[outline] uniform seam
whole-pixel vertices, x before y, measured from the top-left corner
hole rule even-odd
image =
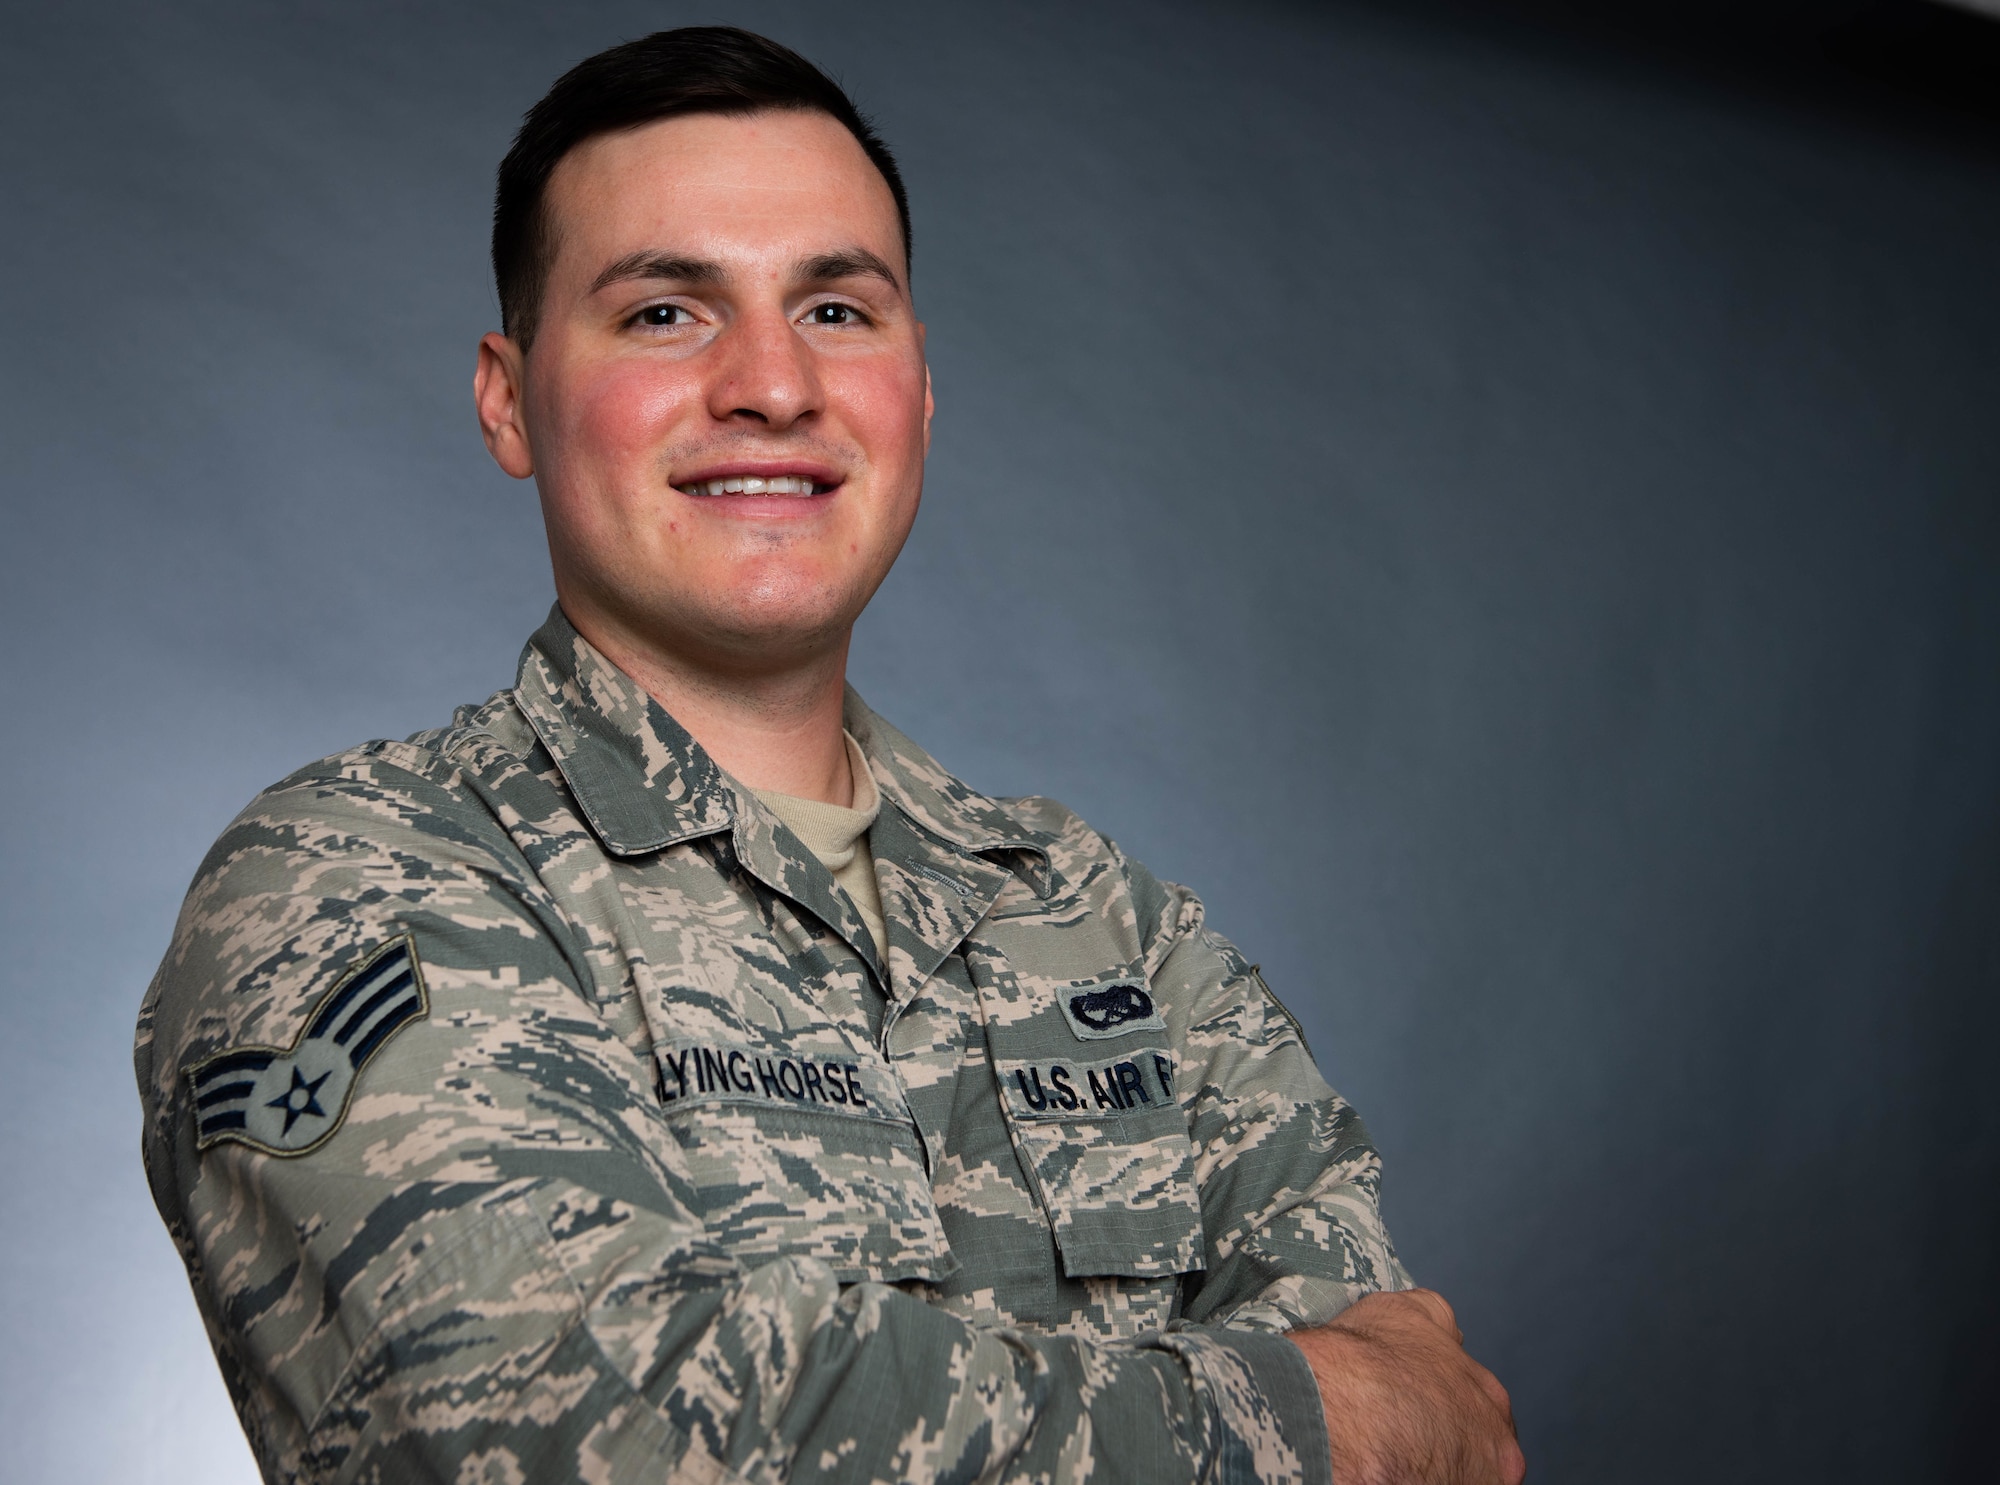
[[[1285,1002],[1272,991],[1262,976],[1260,964],[1251,964],[1245,977],[1256,985],[1280,1013],[1298,1040],[1300,1046],[1307,1056],[1317,1066],[1301,1023]]]

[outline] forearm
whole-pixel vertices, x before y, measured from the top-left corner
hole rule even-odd
[[[275,1384],[262,1390],[269,1465],[284,1475],[338,1469],[407,1481],[455,1480],[466,1458],[508,1459],[526,1478],[689,1479],[1036,1479],[1087,1464],[1094,1480],[1311,1479],[1286,1431],[1298,1435],[1298,1399],[1268,1396],[1273,1357],[1246,1338],[1188,1332],[1124,1346],[966,1325],[891,1285],[838,1283],[821,1263],[786,1259],[739,1272],[679,1244],[658,1215],[614,1213],[598,1196],[542,1182],[512,1185],[433,1213],[335,1294],[322,1284],[308,1311],[338,1303],[339,1322],[293,1338],[286,1355],[258,1354],[251,1370]],[[208,1307],[241,1346],[267,1330],[254,1296],[210,1294]]]

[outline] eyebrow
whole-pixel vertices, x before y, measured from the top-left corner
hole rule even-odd
[[[642,250],[621,257],[604,268],[591,283],[589,293],[594,294],[614,283],[638,279],[661,279],[701,285],[711,285],[721,282],[724,276],[721,266],[712,261],[653,250]]]
[[[672,281],[692,285],[710,286],[721,283],[726,276],[721,266],[714,261],[657,250],[642,250],[625,255],[609,264],[593,279],[588,292],[592,295],[615,283],[643,279]],[[856,246],[807,258],[797,263],[793,275],[796,282],[819,283],[854,277],[873,277],[900,292],[903,284],[885,260],[865,248]]]
[[[856,246],[804,259],[796,266],[795,277],[802,282],[820,282],[855,277],[875,277],[900,292],[902,288],[901,281],[885,261],[869,250]]]

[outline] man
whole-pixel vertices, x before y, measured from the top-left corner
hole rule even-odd
[[[932,401],[909,285],[907,211],[893,159],[840,91],[800,57],[746,32],[712,27],[659,34],[582,63],[532,111],[501,170],[493,246],[505,330],[481,342],[475,400],[492,457],[541,491],[559,601],[507,691],[404,743],[375,742],[305,768],[255,800],[205,860],[141,1017],[137,1051],[149,1172],[260,1464],[269,1480],[1518,1480],[1506,1394],[1463,1353],[1444,1301],[1408,1287],[1376,1212],[1377,1161],[1356,1118],[1320,1079],[1293,1020],[1185,890],[1159,881],[1055,803],[978,796],[844,689],[848,636],[916,517]]]

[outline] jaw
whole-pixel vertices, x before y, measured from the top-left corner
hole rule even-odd
[[[893,560],[893,550],[866,564],[856,560],[868,544],[815,511],[759,512],[716,512],[676,523],[678,530],[643,532],[608,560],[606,554],[555,553],[558,594],[579,629],[613,629],[626,656],[678,672],[764,677],[816,662],[833,651],[844,651],[847,636]],[[794,505],[753,497],[728,504]]]
[[[559,595],[572,619],[595,642],[591,628],[617,634],[626,659],[681,673],[707,672],[717,685],[727,676],[770,676],[844,650],[850,629],[889,571],[911,529],[921,497],[921,466],[880,468],[858,458],[773,457],[760,469],[743,453],[671,460],[636,448],[630,458],[594,469],[566,469],[554,458],[538,473]],[[728,490],[729,481],[763,479],[764,491]],[[719,479],[724,493],[706,492]]]

